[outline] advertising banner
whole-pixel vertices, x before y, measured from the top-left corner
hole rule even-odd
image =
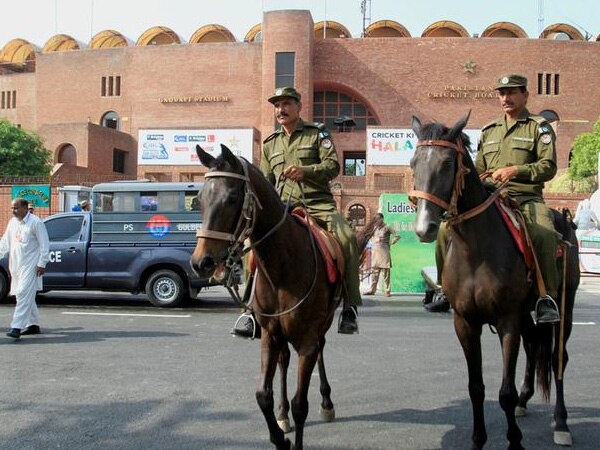
[[[408,166],[416,150],[417,138],[414,132],[410,129],[372,128],[367,128],[367,165],[393,165]],[[471,158],[475,160],[477,148],[481,134],[481,130],[477,129],[467,129],[463,131],[468,135],[471,142],[470,150]]]
[[[380,199],[380,210],[384,217],[385,223],[391,226],[400,236],[400,241],[391,247],[392,268],[391,273],[391,291],[395,293],[413,293],[424,292],[426,288],[421,272],[423,267],[435,265],[434,243],[424,244],[419,241],[414,231],[414,223],[417,213],[408,200],[408,194],[381,194]]]
[[[243,157],[252,163],[253,139],[253,129],[222,129],[200,130],[172,130],[143,129],[139,130],[138,147],[138,165],[198,165],[199,163],[195,148],[198,143],[204,150],[216,157],[221,153],[220,144],[226,145],[235,155]]]
[[[29,186],[12,186],[11,193],[11,199],[20,198],[27,199],[31,207],[50,207],[50,185],[31,185]]]

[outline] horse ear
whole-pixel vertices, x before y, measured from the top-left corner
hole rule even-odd
[[[239,162],[238,158],[234,155],[228,147],[223,144],[221,144],[221,154],[224,160],[230,164],[234,168],[239,166]]]
[[[469,112],[462,118],[457,122],[449,132],[451,140],[454,140],[460,135],[467,124],[470,117],[471,111],[470,109]]]
[[[205,151],[198,145],[196,145],[196,152],[202,165],[203,165],[208,168],[211,168],[215,166],[215,163],[216,159],[211,155]]]
[[[421,135],[420,133],[422,124],[418,117],[413,115],[412,118],[412,128],[415,133],[420,140]]]

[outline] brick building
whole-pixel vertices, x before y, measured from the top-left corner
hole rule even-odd
[[[274,11],[265,13],[263,22],[252,28],[240,43],[225,27],[210,24],[197,30],[187,42],[167,27],[153,27],[142,34],[135,44],[114,30],[97,33],[86,47],[65,34],[52,37],[41,49],[18,38],[6,44],[0,54],[0,116],[40,134],[55,160],[54,176],[68,181],[70,173],[80,179],[143,178],[164,181],[182,181],[200,179],[205,170],[190,156],[186,164],[145,164],[138,154],[140,130],[251,130],[248,152],[257,164],[262,140],[274,130],[272,107],[266,100],[276,86],[295,85],[303,96],[303,119],[326,122],[333,133],[344,172],[333,185],[340,209],[368,217],[375,212],[381,192],[406,192],[412,183],[407,165],[371,165],[367,153],[367,126],[409,130],[412,115],[452,124],[471,108],[470,128],[480,128],[501,113],[492,85],[499,74],[509,72],[525,73],[530,83],[529,109],[552,119],[558,138],[559,167],[567,168],[573,137],[590,130],[600,114],[598,103],[600,96],[600,41],[589,42],[573,27],[562,24],[548,26],[539,37],[529,38],[519,26],[505,22],[492,24],[476,38],[455,22],[436,22],[423,31],[422,37],[412,37],[402,25],[392,21],[377,21],[366,30],[365,37],[353,38],[343,25],[332,21],[315,23],[309,11]],[[345,116],[357,124],[351,128],[334,123]],[[191,152],[193,145],[177,149]]]

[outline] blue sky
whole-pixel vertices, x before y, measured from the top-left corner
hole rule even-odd
[[[59,33],[68,34],[86,45],[93,34],[106,29],[116,29],[134,42],[150,26],[163,25],[172,28],[184,41],[188,40],[195,30],[206,24],[217,23],[227,27],[240,41],[254,24],[261,22],[263,11],[278,9],[309,9],[315,22],[326,19],[338,21],[347,27],[354,37],[359,37],[362,29],[361,0],[124,0],[3,0],[2,5],[2,24],[0,28],[0,47],[10,40],[16,38],[23,38],[40,47],[52,36]],[[371,22],[388,18],[403,24],[413,36],[419,36],[428,25],[439,20],[454,20],[464,26],[471,34],[480,33],[490,24],[500,21],[514,22],[523,28],[530,37],[538,37],[538,6],[541,0],[503,0],[499,1],[469,0],[371,0]],[[584,35],[587,30],[595,39],[600,33],[600,0],[543,0],[545,25],[562,22],[577,26]]]

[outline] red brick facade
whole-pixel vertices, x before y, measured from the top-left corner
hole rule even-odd
[[[79,178],[81,173],[130,178],[141,177],[177,181],[200,177],[204,170],[198,166],[137,166],[137,142],[139,129],[254,128],[257,143],[273,131],[272,107],[266,100],[275,87],[275,56],[277,52],[295,52],[295,85],[303,96],[303,118],[311,121],[313,114],[313,92],[330,89],[345,93],[361,100],[376,116],[381,127],[409,128],[414,113],[424,120],[434,119],[450,124],[472,109],[470,128],[479,128],[500,114],[498,101],[490,88],[501,73],[514,72],[526,75],[530,82],[529,109],[533,112],[552,110],[561,118],[557,124],[559,167],[567,167],[573,137],[590,130],[599,115],[600,80],[600,42],[505,38],[454,38],[442,37],[412,38],[382,37],[330,39],[315,39],[313,19],[308,11],[274,11],[265,14],[261,42],[231,42],[92,49],[37,54],[34,73],[0,73],[0,91],[16,90],[18,100],[16,109],[0,109],[0,116],[40,133],[58,163],[59,151],[67,144],[75,146]],[[357,203],[364,205],[369,216],[376,211],[378,197],[383,192],[406,192],[411,186],[409,168],[400,166],[367,166],[366,177],[340,176],[334,190],[343,211]],[[363,129],[343,134],[332,130],[341,161],[345,152],[366,151],[366,133]],[[538,74],[560,77],[559,93],[538,95]],[[102,77],[120,77],[120,96],[102,96]],[[205,102],[165,102],[160,99],[221,95],[229,101]],[[107,111],[115,111],[120,117],[120,131],[98,126]],[[113,149],[126,151],[124,173],[113,173]],[[254,156],[258,163],[260,145],[255,145]]]

